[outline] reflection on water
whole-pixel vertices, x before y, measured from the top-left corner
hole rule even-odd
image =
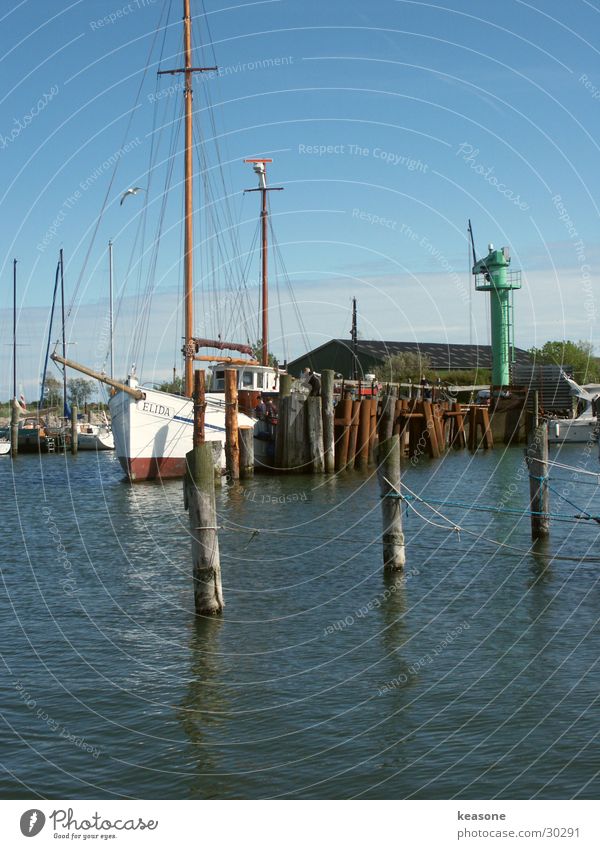
[[[591,708],[597,695],[594,673],[598,655],[598,565],[581,559],[597,552],[598,524],[553,523],[550,540],[531,545],[528,517],[469,510],[456,504],[527,506],[528,483],[522,472],[521,448],[470,455],[461,451],[405,469],[405,482],[424,497],[456,502],[435,508],[463,533],[440,529],[449,523],[422,505],[406,517],[408,562],[404,574],[384,576],[381,566],[379,493],[373,473],[327,477],[261,477],[217,490],[226,610],[222,618],[195,619],[188,524],[180,481],[127,485],[113,454],[21,458],[0,464],[1,486],[16,496],[7,504],[3,539],[2,696],[4,766],[0,787],[5,796],[197,798],[330,797],[544,797],[597,796],[595,760],[588,752],[596,730]],[[595,487],[568,490],[590,512],[600,513]],[[577,445],[561,452],[563,462],[578,464]],[[518,547],[516,552],[488,543],[480,535]]]

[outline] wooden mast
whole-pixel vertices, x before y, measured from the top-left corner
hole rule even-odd
[[[184,259],[184,310],[185,332],[184,345],[185,371],[184,392],[189,398],[193,394],[193,350],[192,346],[193,328],[193,93],[192,89],[191,32],[190,0],[184,0],[184,43],[185,87],[184,91],[185,107],[185,232]]]
[[[184,395],[192,397],[194,388],[193,367],[195,349],[193,337],[193,98],[192,81],[194,72],[216,71],[218,67],[192,67],[191,23],[190,0],[183,0],[184,62],[184,67],[170,70],[158,71],[158,75],[184,73],[185,127],[185,150],[184,173],[185,196],[184,263],[184,344],[182,350],[185,362],[184,377]]]
[[[268,215],[267,192],[271,190],[280,191],[283,187],[267,187],[266,164],[271,163],[273,159],[246,159],[245,162],[254,163],[254,170],[259,177],[259,185],[257,189],[250,189],[245,191],[260,191],[262,196],[261,213],[262,236],[261,249],[261,270],[262,284],[261,289],[262,293],[261,302],[262,321],[261,362],[262,366],[268,366],[268,236]]]

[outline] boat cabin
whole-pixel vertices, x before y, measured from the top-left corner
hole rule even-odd
[[[269,366],[253,365],[233,365],[222,362],[210,367],[211,377],[210,392],[225,392],[225,368],[236,368],[238,375],[237,385],[238,391],[266,394],[279,392],[279,371],[275,368]]]

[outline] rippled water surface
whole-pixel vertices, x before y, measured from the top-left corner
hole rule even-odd
[[[531,553],[527,517],[435,505],[464,532],[447,531],[448,521],[420,505],[406,517],[408,561],[404,578],[384,579],[381,565],[379,496],[373,475],[348,474],[329,478],[259,477],[241,487],[218,490],[220,521],[238,528],[220,532],[226,612],[219,620],[196,620],[193,610],[190,546],[180,483],[127,485],[111,453],[0,459],[3,500],[1,634],[2,657],[1,794],[6,797],[262,798],[266,797],[385,798],[598,797],[599,524],[553,521],[550,544]],[[404,471],[404,482],[423,497],[466,504],[524,506],[528,487],[520,448],[471,456],[464,451]],[[585,510],[599,515],[598,480],[557,469],[553,483],[574,505],[552,496],[552,510],[567,516]],[[561,461],[598,470],[596,448],[588,459],[576,445],[560,452]],[[478,535],[509,543],[526,553],[496,546]],[[553,552],[573,559],[550,559]]]

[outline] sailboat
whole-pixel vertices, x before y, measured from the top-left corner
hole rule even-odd
[[[190,0],[183,0],[184,68],[161,70],[159,74],[183,74],[185,110],[184,185],[184,346],[184,396],[142,386],[133,367],[124,384],[53,353],[53,359],[112,386],[115,391],[109,401],[109,407],[117,457],[130,480],[137,481],[182,477],[186,470],[186,453],[191,450],[193,438],[193,404],[192,397],[195,360],[215,363],[215,357],[198,353],[202,347],[236,351],[252,358],[221,357],[212,368],[213,391],[206,393],[205,426],[205,440],[223,442],[225,434],[225,398],[218,390],[224,387],[224,368],[237,369],[241,410],[238,419],[239,427],[255,428],[255,459],[258,464],[267,462],[268,446],[261,431],[265,428],[251,413],[258,394],[277,392],[280,369],[268,363],[267,336],[267,251],[266,236],[267,218],[266,193],[272,189],[266,183],[265,160],[251,160],[259,177],[259,187],[249,191],[261,191],[263,235],[262,264],[263,273],[262,308],[263,330],[261,363],[252,357],[252,349],[247,345],[197,338],[193,336],[193,138],[192,79],[195,72],[217,70],[213,68],[195,68],[192,61]],[[224,466],[224,449],[220,457]]]

